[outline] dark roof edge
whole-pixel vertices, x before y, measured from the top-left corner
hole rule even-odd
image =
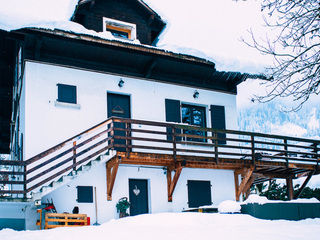
[[[68,38],[81,40],[103,44],[120,47],[135,50],[139,50],[147,53],[151,53],[161,55],[178,59],[183,60],[194,62],[199,64],[203,64],[210,65],[215,68],[215,63],[211,61],[198,57],[186,54],[176,53],[162,49],[151,46],[144,45],[140,45],[128,42],[124,42],[116,40],[111,40],[102,38],[95,36],[84,34],[80,34],[67,31],[58,29],[50,30],[51,29],[37,28],[28,27],[26,28],[18,29],[11,32],[20,32],[25,30],[29,30],[57,35],[57,36],[68,37]]]

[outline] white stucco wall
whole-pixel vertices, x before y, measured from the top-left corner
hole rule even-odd
[[[165,99],[180,99],[181,103],[198,105],[206,108],[206,126],[211,128],[211,122],[209,109],[211,105],[220,105],[225,106],[226,116],[226,129],[237,129],[236,108],[236,95],[194,88],[168,84],[159,82],[118,76],[102,73],[27,61],[25,64],[22,106],[25,106],[25,111],[21,114],[23,123],[24,143],[24,155],[27,159],[107,119],[107,92],[130,95],[131,104],[131,118],[158,121],[165,121]],[[118,216],[115,206],[117,201],[122,197],[129,196],[128,184],[129,178],[147,179],[149,186],[149,212],[154,213],[171,211],[178,212],[188,208],[187,180],[205,180],[211,182],[212,203],[217,206],[221,201],[234,198],[234,180],[233,171],[227,170],[197,169],[183,169],[174,193],[172,203],[168,203],[167,188],[167,181],[164,169],[153,169],[141,167],[123,166],[119,168],[113,191],[113,201],[107,201],[106,194],[106,166],[102,164],[54,191],[43,198],[42,202],[53,199],[58,212],[72,212],[73,206],[79,206],[81,213],[87,213],[91,218],[91,223],[107,221]],[[81,107],[56,106],[55,102],[57,98],[57,87],[58,83],[77,86],[77,103]],[[76,186],[92,186],[97,188],[98,220],[95,219],[95,203],[80,203],[76,202],[77,194]],[[200,93],[199,98],[194,99],[193,94],[196,89]],[[125,85],[120,89],[118,83],[121,77]]]
[[[35,230],[40,228],[36,225],[36,221],[39,219],[39,215],[36,211],[36,207],[35,207],[33,202],[0,202],[0,229],[4,228],[8,227],[6,228],[17,226],[17,224],[10,225],[11,224],[10,220],[20,220],[24,221],[24,224],[23,229]]]
[[[135,119],[141,119],[157,121],[165,121],[165,98],[179,100],[183,103],[195,104],[206,107],[207,128],[211,122],[209,109],[210,105],[220,105],[225,106],[226,116],[226,129],[237,129],[236,108],[236,95],[194,88],[124,77],[70,68],[26,61],[25,66],[24,86],[25,99],[25,113],[20,116],[26,117],[20,120],[24,122],[24,157],[27,159],[100,122],[107,118],[107,92],[110,92],[129,95],[131,99],[131,117]],[[57,98],[57,83],[73,85],[77,86],[77,102],[81,109],[61,106],[55,106],[55,102]],[[194,99],[193,94],[195,90],[199,90],[199,98]],[[124,86],[119,88],[118,83],[121,77],[124,82]]]
[[[91,224],[97,222],[101,224],[112,219],[118,218],[118,214],[115,207],[118,200],[123,197],[129,197],[129,179],[144,179],[148,180],[148,189],[149,213],[172,212],[180,212],[188,208],[187,200],[188,202],[187,180],[203,180],[210,181],[211,185],[211,194],[213,205],[217,206],[221,202],[225,200],[235,200],[233,171],[227,170],[195,169],[183,169],[173,195],[173,201],[168,203],[167,186],[167,179],[164,169],[158,168],[153,169],[135,166],[120,166],[117,174],[112,196],[112,201],[107,201],[106,190],[106,173],[104,164],[96,166],[91,170],[76,178],[72,181],[54,191],[42,198],[42,203],[52,199],[58,212],[67,212],[71,213],[75,206],[79,206],[79,212],[87,214],[91,219]],[[98,220],[96,220],[95,213],[95,203],[79,203],[76,201],[77,195],[77,186],[92,186],[97,188],[97,202]]]

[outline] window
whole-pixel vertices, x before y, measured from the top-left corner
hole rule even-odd
[[[211,199],[211,185],[210,181],[202,181],[188,180],[187,187],[188,185],[188,204],[190,208],[196,208],[202,206],[210,205],[212,204]]]
[[[58,97],[57,101],[60,102],[70,103],[75,104],[77,103],[76,90],[76,86],[60,84],[57,84],[58,88]]]
[[[181,108],[182,123],[193,125],[201,127],[206,127],[206,121],[205,108],[203,107],[183,104]],[[185,135],[186,134],[202,136],[206,136],[206,134],[204,131],[192,130],[184,130]],[[205,142],[206,140],[207,139],[193,137],[189,137],[185,140],[190,141]]]
[[[82,203],[93,203],[93,187],[91,186],[77,186],[77,202]]]
[[[103,24],[104,28],[103,31],[109,31],[114,37],[132,40],[135,40],[136,38],[136,25],[134,24],[129,23],[112,19],[103,17]]]

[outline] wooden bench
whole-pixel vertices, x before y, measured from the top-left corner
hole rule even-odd
[[[77,214],[59,213],[46,213],[45,216],[45,229],[48,229],[60,227],[73,227],[86,226],[88,222],[86,214]]]

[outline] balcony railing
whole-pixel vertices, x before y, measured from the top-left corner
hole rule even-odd
[[[188,162],[188,157],[193,156],[207,159],[206,161],[218,164],[224,159],[239,161],[250,161],[253,167],[260,161],[267,162],[271,165],[281,163],[290,166],[290,164],[300,164],[318,169],[320,159],[319,151],[320,141],[316,140],[248,132],[197,127],[188,125],[111,117],[107,120],[57,145],[25,161],[0,160],[0,198],[17,197],[27,198],[30,192],[38,189],[44,185],[48,185],[50,181],[56,180],[67,173],[78,170],[83,165],[112,149],[125,153],[128,158],[133,153],[165,154],[172,157],[172,163],[184,159]]]

